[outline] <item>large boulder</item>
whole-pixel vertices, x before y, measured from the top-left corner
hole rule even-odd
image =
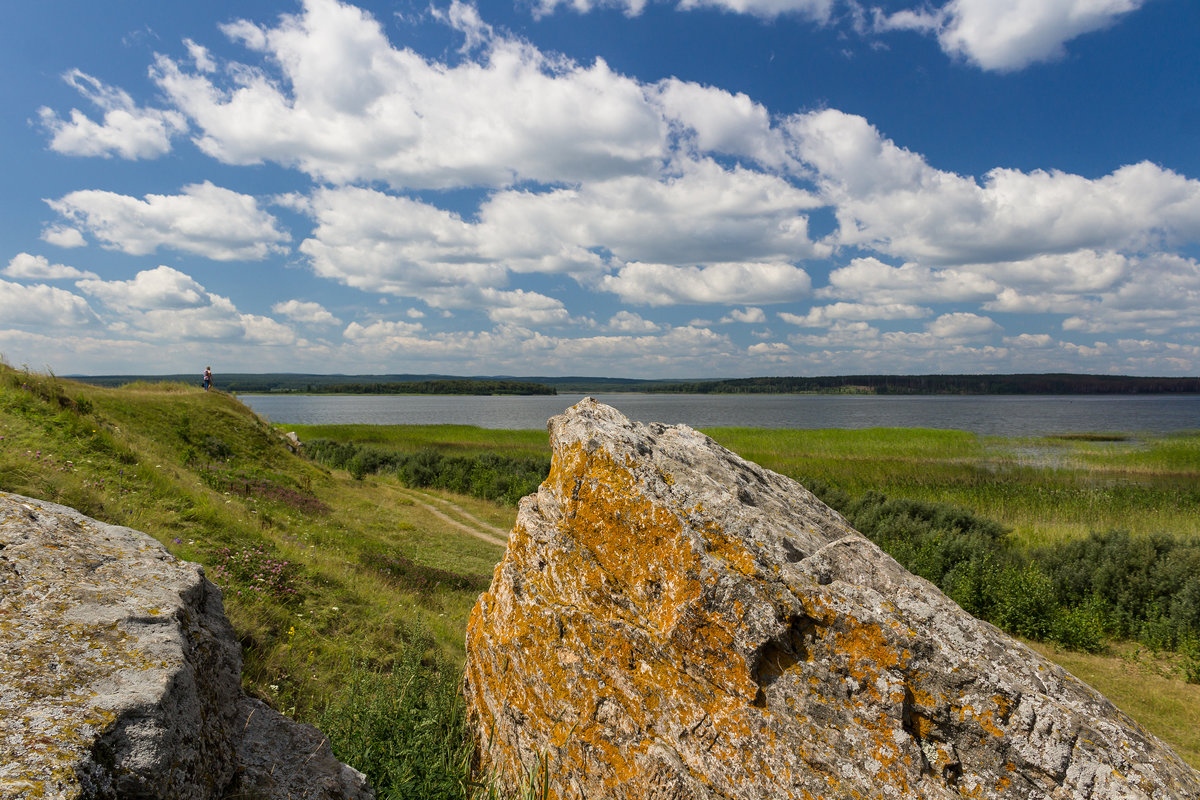
[[[293,722],[241,692],[241,648],[223,611],[221,594],[196,564],[179,561],[149,535],[105,524],[58,505],[0,492],[0,797],[44,798],[204,800],[233,796],[303,800],[367,799],[372,796],[362,775],[333,758],[327,740],[313,727]]]
[[[913,576],[796,482],[743,460],[689,427],[632,423],[611,407],[586,399],[548,423],[554,452],[551,473],[535,495],[523,499],[504,559],[468,619],[466,696],[483,768],[511,789],[539,767],[550,775],[551,797],[650,800],[711,798],[1200,798],[1200,775],[1098,693],[987,623],[973,619],[928,582]]]

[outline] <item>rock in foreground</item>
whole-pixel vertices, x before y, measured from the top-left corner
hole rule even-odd
[[[314,728],[294,722],[241,692],[241,648],[223,611],[220,591],[205,579],[199,565],[179,561],[146,534],[101,523],[61,506],[0,492],[0,798],[45,798],[202,800],[235,796],[283,800],[370,799],[364,776],[333,758],[327,740]]]
[[[703,798],[1200,798],[1200,775],[1098,693],[993,627],[970,617],[931,584],[913,576],[797,483],[741,459],[690,428],[632,423],[614,410],[588,398],[549,422],[554,455],[551,473],[536,495],[524,499],[504,558],[468,620],[466,696],[484,767],[512,787],[539,761],[549,766],[553,797],[617,800],[679,800]]]

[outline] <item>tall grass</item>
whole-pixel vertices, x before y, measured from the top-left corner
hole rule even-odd
[[[1018,438],[982,437],[965,432],[916,429],[825,430],[766,430],[723,428],[705,431],[746,458],[807,483],[831,485],[855,495],[874,490],[890,497],[946,503],[966,509],[1011,528],[1016,541],[1024,546],[1053,545],[1090,535],[1093,531],[1125,530],[1136,536],[1163,532],[1187,536],[1200,535],[1200,433],[1187,432],[1171,435]]]

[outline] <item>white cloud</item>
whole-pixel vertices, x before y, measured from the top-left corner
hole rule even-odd
[[[269,346],[291,345],[298,340],[292,329],[270,318],[240,312],[229,298],[209,292],[191,277],[171,267],[161,265],[155,269],[142,271],[129,281],[79,280],[76,285],[83,292],[101,300],[111,313],[104,318],[111,332],[129,338],[148,338],[154,341],[186,342],[211,341]]]
[[[999,331],[1001,327],[991,318],[967,312],[955,312],[940,316],[929,324],[927,330],[933,336],[943,340],[958,341],[989,335]]]
[[[931,264],[959,264],[1019,261],[1041,255],[1086,249],[1107,250],[1139,249],[1163,242],[1193,241],[1200,237],[1200,182],[1147,162],[1128,165],[1095,180],[1056,171],[1023,172],[1000,168],[989,171],[981,184],[972,179],[932,168],[920,156],[895,145],[861,117],[828,110],[792,117],[787,124],[797,156],[818,170],[817,181],[825,198],[836,207],[839,244],[867,247],[892,255]]]
[[[52,225],[45,228],[40,237],[43,241],[56,246],[66,248],[75,248],[85,246],[87,242],[80,231],[74,227],[58,225]]]
[[[20,279],[47,280],[97,278],[95,273],[79,270],[73,267],[61,264],[52,264],[43,256],[37,256],[22,252],[13,257],[3,272],[7,276]]]
[[[1113,24],[1122,16],[1137,10],[1144,4],[1144,0],[952,0],[938,10],[905,10],[889,15],[876,10],[876,28],[881,29],[906,29],[935,34],[947,55],[962,57],[985,70],[1008,71],[1021,69],[1035,63],[1055,60],[1065,56],[1065,42],[1084,34],[1105,28]]]
[[[829,251],[807,239],[807,219],[799,212],[815,203],[812,196],[775,177],[740,169],[727,170],[710,161],[684,162],[674,176],[663,181],[642,177],[629,177],[543,192],[501,190],[483,202],[475,222],[414,199],[356,187],[319,189],[311,197],[287,201],[317,220],[312,236],[299,246],[317,274],[364,290],[419,298],[436,308],[468,306],[466,287],[502,290],[513,273],[569,274],[588,287],[606,279],[614,291],[628,284],[630,266],[614,284],[604,277],[614,263],[705,264],[708,283],[723,275],[768,282],[762,286],[729,286],[728,303],[746,302],[738,297],[770,297],[762,292],[783,289],[785,301],[810,288],[804,271],[783,262]],[[564,321],[566,311],[545,307],[538,313],[546,320]],[[492,308],[494,298],[478,295],[483,307]],[[515,311],[489,311],[496,320]],[[700,298],[705,290],[700,286],[692,294]],[[689,295],[685,286],[674,294]]]
[[[742,93],[734,94],[717,88],[684,81],[671,77],[653,86],[651,95],[661,108],[664,116],[685,139],[685,144],[700,153],[715,152],[750,158],[762,164],[778,167],[790,164],[781,132],[772,126],[768,110]]]
[[[720,320],[720,323],[725,324],[736,322],[740,323],[755,324],[766,322],[766,316],[762,309],[757,307],[747,307],[743,309],[733,309],[730,314]]]
[[[898,303],[870,304],[838,302],[827,306],[814,306],[804,315],[798,315],[786,312],[779,312],[779,318],[788,323],[803,327],[828,327],[842,320],[878,320],[915,319],[929,316],[932,312],[927,308],[910,304]]]
[[[340,320],[318,303],[308,302],[294,299],[276,303],[272,306],[272,313],[280,314],[296,322],[321,325],[342,324]]]
[[[378,22],[363,10],[331,0],[308,0],[301,15],[284,15],[274,28],[241,21],[223,27],[224,32],[279,67],[278,77],[252,67],[233,71],[229,83],[218,83],[213,75],[192,72],[168,57],[159,57],[152,76],[169,99],[195,123],[199,148],[225,163],[248,164],[273,161],[297,168],[324,182],[383,181],[396,188],[507,185],[519,180],[576,181],[652,171],[665,154],[667,128],[637,81],[615,74],[602,60],[585,67],[541,52],[517,39],[489,39],[485,59],[451,66],[430,61],[410,50],[393,48]],[[461,13],[456,24],[475,35],[480,31]]]
[[[459,52],[467,53],[478,49],[490,41],[495,34],[492,26],[484,22],[475,6],[459,0],[451,0],[450,5],[445,11],[434,6],[429,7],[432,16],[445,22],[464,35],[464,43]]]
[[[818,297],[843,297],[862,300],[872,305],[907,305],[925,302],[976,301],[989,299],[1001,291],[1001,286],[987,277],[970,272],[948,269],[936,270],[910,263],[895,267],[871,257],[854,259],[849,265],[833,270],[829,276],[829,285],[816,291]]]
[[[794,14],[808,18],[819,23],[824,23],[828,21],[834,4],[833,0],[679,0],[678,7],[683,10],[711,7],[730,12],[748,14],[768,19],[788,14]]]
[[[613,315],[606,326],[608,330],[625,333],[638,334],[651,333],[660,330],[660,325],[648,320],[633,312],[622,310]]]
[[[846,348],[879,347],[880,331],[864,321],[843,321],[839,320],[831,324],[826,331],[819,334],[796,334],[788,337],[788,341],[795,345],[810,348]]]
[[[50,149],[66,155],[108,157],[115,155],[131,160],[156,158],[170,151],[172,137],[188,130],[184,116],[177,111],[139,108],[125,91],[106,85],[97,79],[78,70],[72,70],[63,78],[104,113],[103,122],[97,123],[77,109],[71,109],[69,121],[62,119],[51,109],[42,106],[38,112],[42,125],[51,134]]]
[[[78,327],[94,323],[97,318],[85,299],[64,290],[43,284],[26,285],[0,280],[0,318],[5,326],[28,326],[40,329],[51,329],[59,327]]]
[[[794,14],[821,23],[828,22],[835,0],[679,0],[675,7],[681,10],[692,10],[710,8],[733,13],[749,14],[769,20],[782,15]],[[556,11],[558,7],[565,6],[578,13],[587,13],[598,8],[614,8],[622,11],[628,16],[637,16],[643,12],[649,0],[534,0],[533,16],[540,18]]]
[[[397,321],[377,321],[365,326],[356,322],[351,322],[343,332],[343,337],[352,342],[359,342],[405,340],[418,335],[423,329],[422,324]]]
[[[207,48],[195,42],[189,38],[185,38],[183,42],[197,70],[204,73],[210,73],[215,71],[217,66]]]
[[[623,266],[616,275],[605,276],[600,283],[600,289],[618,294],[625,302],[657,306],[696,303],[719,303],[724,304],[785,302],[807,295],[812,285],[808,274],[801,268],[785,263],[722,263],[705,266],[676,267],[671,265],[647,263],[631,263]]]
[[[317,224],[311,236],[299,245],[317,275],[367,291],[420,298],[434,307],[443,307],[441,298],[457,293],[461,287],[500,288],[507,282],[508,269],[495,255],[483,253],[478,229],[455,214],[409,198],[392,196],[366,188],[319,189],[311,198],[311,211]]]
[[[759,260],[796,260],[829,253],[829,248],[810,241],[805,211],[820,204],[813,196],[779,177],[740,168],[726,169],[708,160],[677,162],[675,173],[661,180],[636,175],[546,192],[508,191],[495,194],[480,210],[481,222],[491,229],[498,251],[510,255],[522,254],[533,263],[547,254],[563,253],[566,259],[585,264],[580,254],[601,247],[621,260],[689,264]]]
[[[483,291],[483,306],[487,311],[488,316],[493,322],[505,324],[535,326],[560,325],[569,321],[569,315],[561,301],[539,293],[524,290],[502,291],[490,289]]]
[[[287,252],[281,244],[291,237],[278,227],[278,220],[258,207],[257,199],[206,182],[185,186],[179,195],[148,194],[142,199],[100,190],[74,191],[57,200],[46,200],[49,206],[73,224],[86,229],[109,248],[135,255],[146,255],[164,247],[217,260],[262,260],[272,253]]]
[[[1005,337],[1003,341],[1005,345],[1018,348],[1045,348],[1053,345],[1053,338],[1047,334],[1033,334],[1023,333],[1013,337]]]
[[[80,280],[77,285],[82,291],[99,299],[107,305],[117,310],[180,310],[208,305],[209,298],[205,288],[189,276],[168,266],[161,265],[153,269],[139,272],[131,281],[108,281],[97,279]]]

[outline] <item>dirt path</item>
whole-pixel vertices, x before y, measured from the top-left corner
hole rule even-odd
[[[429,495],[412,489],[400,488],[399,492],[417,505],[451,526],[481,540],[502,547],[507,547],[507,533],[479,519],[451,501]],[[427,501],[434,501],[445,505],[456,515],[461,517],[471,523],[469,525],[448,515]]]

